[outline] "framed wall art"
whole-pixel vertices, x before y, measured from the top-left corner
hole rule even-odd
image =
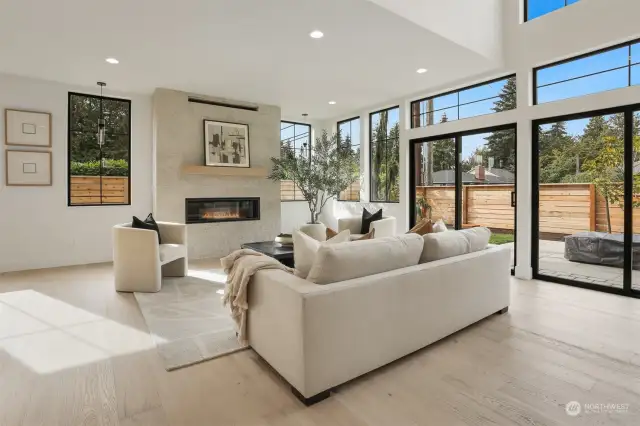
[[[51,147],[51,114],[49,113],[9,109],[5,109],[5,145],[43,147]]]
[[[5,162],[6,186],[48,186],[52,185],[52,154],[49,152],[25,151],[17,150],[5,150]]]
[[[205,161],[205,166],[232,167],[250,167],[249,138],[249,129],[247,124],[241,124],[204,120],[204,139]]]

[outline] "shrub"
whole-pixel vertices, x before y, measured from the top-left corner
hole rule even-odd
[[[77,162],[71,162],[71,176],[99,176],[101,170],[100,161]],[[105,159],[102,169],[102,176],[129,176],[129,171],[128,162],[124,160]]]

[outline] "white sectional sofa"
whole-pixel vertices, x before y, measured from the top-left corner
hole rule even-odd
[[[277,371],[292,387],[292,391],[306,404],[314,403],[329,396],[329,391],[337,386],[422,348],[490,315],[507,311],[510,300],[510,250],[499,247],[489,247],[470,253],[428,262],[420,245],[417,256],[427,263],[416,264],[415,238],[395,237],[404,251],[402,255],[411,257],[411,266],[323,285],[277,270],[261,270],[254,276],[249,293],[248,337],[251,347]],[[338,276],[355,276],[364,263],[377,268],[393,267],[401,258],[390,259],[398,249],[379,250],[384,240],[368,240],[328,245],[324,254],[324,266],[311,270],[309,277],[316,271],[316,277],[331,270],[327,263],[342,263]],[[456,238],[428,237],[431,241],[430,253],[453,249],[468,253],[474,244],[452,243]],[[343,266],[351,262],[353,270],[345,271]],[[358,255],[367,262],[357,262]],[[344,248],[352,244],[350,252]],[[434,239],[441,241],[433,246]]]

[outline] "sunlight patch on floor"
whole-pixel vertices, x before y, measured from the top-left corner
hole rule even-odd
[[[33,290],[24,290],[0,294],[0,348],[32,370],[40,374],[46,374],[95,362],[117,356],[153,349],[155,345],[151,336],[147,333],[127,326],[76,307]]]
[[[227,274],[226,274],[221,270],[197,270],[191,269],[188,271],[188,275],[194,277],[210,281],[217,283],[224,284],[226,283]]]

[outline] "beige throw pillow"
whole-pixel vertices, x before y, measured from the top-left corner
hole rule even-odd
[[[419,235],[423,235],[428,234],[433,232],[433,224],[431,220],[426,218],[418,222],[414,227],[410,229],[407,233],[414,233]]]
[[[321,247],[327,244],[329,245],[344,242],[348,242],[350,239],[350,231],[348,230],[342,231],[332,238],[323,242],[318,241],[300,231],[297,230],[293,232],[295,275],[302,278],[306,278],[313,264],[316,254]]]

